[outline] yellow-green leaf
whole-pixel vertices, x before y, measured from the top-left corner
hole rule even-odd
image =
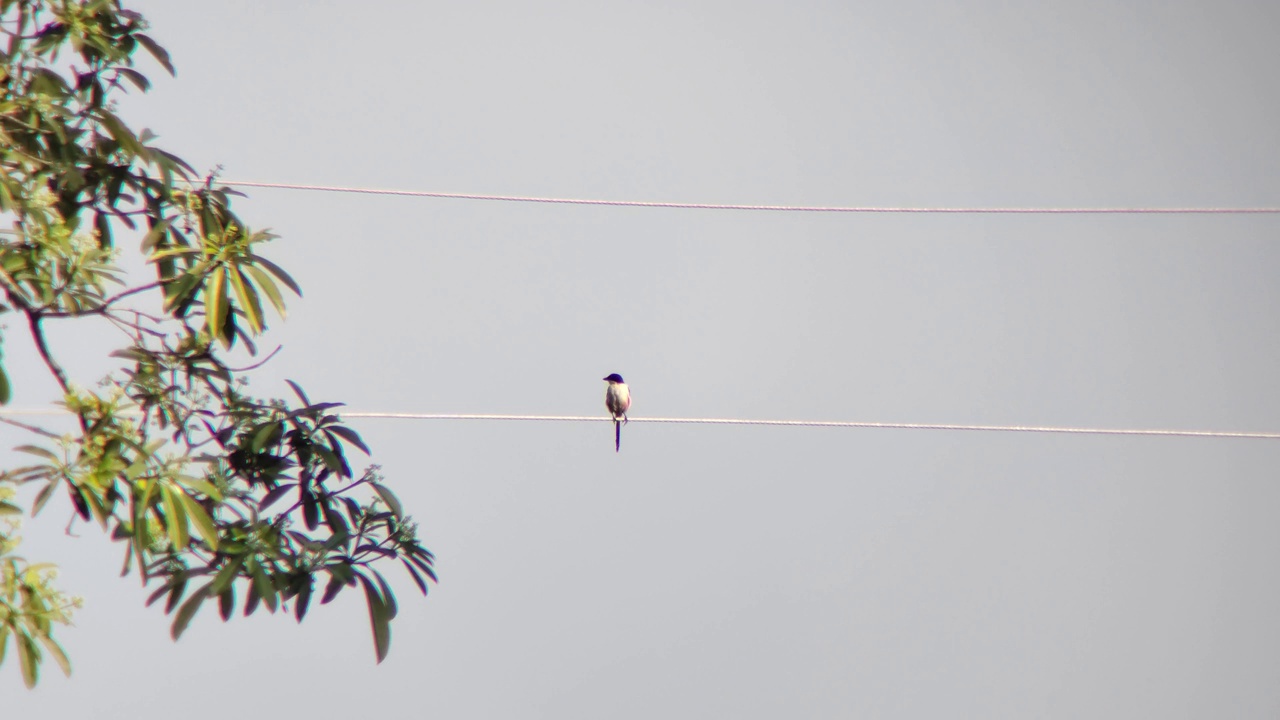
[[[282,296],[276,286],[275,282],[268,274],[257,267],[252,265],[247,265],[245,269],[249,272],[258,288],[264,292],[275,309],[282,318],[286,317],[286,306]]]
[[[247,282],[239,268],[232,267],[227,272],[242,310],[254,334],[261,334],[264,328],[261,304],[257,294],[252,285]]]
[[[66,676],[71,676],[71,665],[69,660],[64,651],[56,641],[51,637],[47,635],[40,635],[39,639],[53,657]]]
[[[229,346],[231,340],[223,335],[229,310],[229,300],[226,294],[226,279],[225,266],[219,265],[210,275],[206,281],[205,290],[205,301],[206,325],[211,337],[222,339],[225,346]]]
[[[18,629],[15,635],[15,641],[24,682],[29,689],[34,687],[38,680],[38,666],[40,658],[39,650],[30,636],[23,629]]]
[[[215,526],[211,518],[203,506],[193,498],[183,492],[177,492],[177,497],[183,504],[189,518],[204,541],[212,550],[216,551],[218,547],[218,534]]]
[[[165,511],[165,523],[169,538],[174,548],[178,550],[186,548],[189,542],[188,520],[181,503],[175,496],[182,496],[182,491],[168,486],[164,486],[160,489]]]

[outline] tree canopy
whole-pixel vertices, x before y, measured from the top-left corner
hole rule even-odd
[[[66,623],[76,603],[54,587],[49,566],[18,557],[14,518],[24,513],[14,488],[32,484],[30,512],[35,515],[57,494],[68,496],[79,517],[97,524],[124,548],[122,572],[156,588],[149,598],[173,616],[171,634],[176,640],[203,606],[215,602],[221,617],[287,609],[301,622],[320,582],[319,602],[328,602],[345,589],[359,587],[365,596],[378,662],[388,651],[397,602],[382,570],[400,565],[424,595],[435,578],[433,559],[375,465],[353,469],[353,453],[369,455],[369,448],[338,414],[339,403],[314,401],[294,382],[289,400],[254,398],[248,391],[244,376],[273,355],[239,369],[228,364],[231,350],[256,356],[271,313],[284,318],[287,294],[302,295],[291,275],[261,254],[272,233],[253,229],[232,210],[235,193],[155,144],[151,131],[135,131],[116,113],[119,94],[150,87],[138,63],[144,59],[174,73],[169,54],[147,34],[146,20],[116,0],[0,0],[0,246],[0,311],[32,341],[76,427],[67,433],[0,414],[0,421],[28,435],[16,449],[29,463],[0,471],[0,560],[0,663],[15,655],[28,687],[49,655],[69,674],[70,662],[52,635],[54,624]],[[46,330],[52,323],[107,322],[119,331],[121,346],[109,355],[119,367],[105,379],[71,377]],[[6,373],[0,357],[0,404],[23,379]],[[141,282],[125,271],[128,259],[150,266]],[[138,242],[140,256],[125,255],[117,241]]]

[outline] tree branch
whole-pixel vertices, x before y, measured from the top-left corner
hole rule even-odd
[[[162,286],[160,280],[129,289],[107,298],[98,306],[91,309],[73,312],[61,311],[53,311],[41,313],[43,317],[54,318],[60,318],[81,317],[89,315],[102,315],[107,313],[113,304],[127,297]]]
[[[61,436],[38,426],[32,425],[0,415],[0,423],[4,423],[15,426],[51,439],[58,440]]]

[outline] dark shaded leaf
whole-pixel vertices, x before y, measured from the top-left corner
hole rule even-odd
[[[171,76],[176,76],[176,73],[171,63],[169,53],[148,36],[140,33],[134,33],[133,37],[168,71]]]
[[[403,517],[403,511],[401,503],[391,490],[385,486],[379,483],[371,483],[372,487],[378,495],[388,507],[398,520]]]
[[[219,594],[219,610],[221,618],[225,623],[229,620],[234,611],[235,598],[234,585],[229,585],[223,592]]]
[[[0,405],[4,405],[10,403],[12,392],[11,385],[7,375],[3,367],[0,367]]]
[[[176,615],[171,628],[171,637],[175,640],[179,639],[202,604],[209,594],[210,585],[206,584],[194,592],[182,605]]]
[[[300,399],[304,405],[311,405],[309,400],[299,385],[292,380],[286,379],[286,383],[290,385],[290,386]]]
[[[303,505],[304,526],[309,530],[315,530],[319,524],[319,507],[315,495],[308,490],[305,486],[302,486],[301,498]]]
[[[377,571],[372,572],[378,584],[387,607],[389,619],[394,619],[398,614],[398,607],[393,592],[383,576]]]
[[[260,500],[258,506],[259,512],[265,511],[265,509],[277,501],[295,487],[297,483],[286,483],[275,488],[269,492]]]
[[[355,575],[364,587],[374,641],[376,658],[378,663],[382,662],[389,652],[390,636],[389,622],[391,618],[387,604],[372,581],[359,572]]]
[[[349,428],[342,426],[332,426],[325,429],[335,434],[361,450],[365,455],[371,455],[371,451],[358,434]]]
[[[424,596],[428,595],[428,588],[425,582],[412,564],[402,558],[401,559],[402,563]]]
[[[314,579],[309,575],[299,589],[295,601],[295,615],[297,622],[301,623],[307,612],[312,594]]]
[[[347,584],[335,576],[331,576],[327,584],[321,599],[321,604],[328,604]]]
[[[281,268],[265,258],[254,255],[249,256],[250,261],[265,268],[273,275],[288,287],[298,296],[302,297],[302,291],[296,282]]]

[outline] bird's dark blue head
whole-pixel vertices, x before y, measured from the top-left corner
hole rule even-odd
[[[622,376],[616,373],[613,373],[603,378],[603,380],[615,383],[624,383]]]

